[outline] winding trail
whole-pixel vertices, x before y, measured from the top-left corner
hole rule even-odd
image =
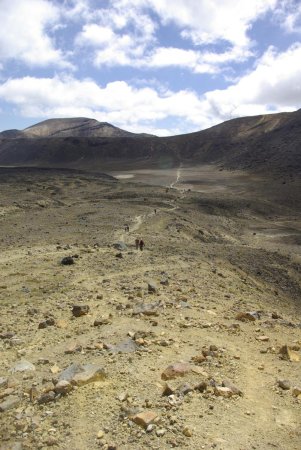
[[[182,162],[177,170],[176,176],[176,180],[175,181],[171,183],[169,187],[171,188],[175,188],[176,185],[179,181],[181,177],[182,164]]]

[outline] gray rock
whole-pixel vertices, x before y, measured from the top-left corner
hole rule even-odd
[[[75,363],[66,369],[61,373],[58,379],[58,383],[64,380],[74,385],[83,385],[92,382],[102,380],[107,377],[106,376],[104,369],[100,366],[96,364],[87,364],[83,365]]]
[[[151,293],[156,293],[158,290],[157,284],[153,281],[149,281],[148,284],[148,292]]]
[[[8,379],[3,377],[0,377],[0,387],[2,387],[6,388],[8,383]]]
[[[9,370],[13,373],[18,372],[32,371],[35,371],[35,367],[31,362],[24,360],[22,360],[18,362]]]
[[[225,378],[222,382],[222,386],[230,389],[234,395],[236,395],[243,396],[243,392],[235,385],[230,381],[226,379]]]
[[[48,392],[43,394],[38,398],[37,402],[40,404],[45,404],[51,402],[55,400],[55,393],[54,391],[50,391]]]
[[[61,380],[56,384],[55,389],[54,388],[56,394],[60,394],[65,395],[68,393],[73,390],[73,388],[72,384],[65,380]]]
[[[120,251],[126,251],[127,249],[127,248],[126,244],[122,241],[119,241],[115,243],[114,242],[113,247],[116,249]]]
[[[109,350],[113,352],[114,353],[131,353],[137,351],[139,348],[135,341],[130,338],[129,338],[114,346]]]
[[[135,315],[141,314],[149,316],[154,315],[154,316],[158,316],[159,315],[158,310],[159,303],[146,304],[142,303],[135,306],[132,314]]]
[[[74,260],[72,256],[66,256],[68,257],[64,257],[61,261],[61,264],[64,265],[72,265],[74,264]]]
[[[72,311],[73,316],[78,317],[82,317],[80,316],[86,315],[88,314],[90,309],[88,305],[74,305]]]
[[[291,384],[289,380],[286,380],[281,379],[277,380],[277,382],[278,386],[284,390],[289,390],[291,388]]]
[[[18,406],[20,402],[20,401],[19,397],[15,396],[11,396],[1,403],[0,404],[0,412],[4,412],[8,410],[12,409]]]

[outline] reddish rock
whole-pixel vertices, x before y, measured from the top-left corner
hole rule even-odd
[[[164,380],[174,379],[175,378],[182,377],[186,374],[192,371],[192,366],[188,363],[177,362],[177,363],[172,364],[170,365],[162,372],[161,377]]]
[[[137,424],[145,429],[152,423],[157,419],[158,415],[153,411],[144,411],[132,417],[131,420]]]

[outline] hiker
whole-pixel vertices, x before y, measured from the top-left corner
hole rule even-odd
[[[135,240],[135,244],[136,250],[138,250],[140,241],[138,238]]]
[[[141,239],[139,243],[139,247],[142,252],[145,245],[143,240]]]
[[[154,209],[154,213],[156,214],[157,213],[157,209]]]
[[[129,227],[126,223],[125,228],[125,232],[129,232]]]

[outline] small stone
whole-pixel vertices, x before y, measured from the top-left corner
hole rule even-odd
[[[299,362],[300,360],[300,355],[295,351],[291,349],[288,345],[285,345],[281,347],[279,351],[280,357],[282,359],[288,360],[292,362]]]
[[[134,315],[138,315],[140,314],[148,316],[157,316],[159,315],[158,308],[159,304],[158,303],[146,304],[142,303],[135,306],[132,313]]]
[[[90,309],[88,305],[74,305],[72,311],[73,316],[78,317],[82,317],[80,316],[86,315],[88,314]]]
[[[269,337],[264,335],[262,336],[255,337],[257,338],[255,339],[262,342],[266,342],[269,341]]]
[[[56,364],[54,365],[50,368],[51,373],[54,374],[55,374],[59,373],[61,369]]]
[[[62,372],[59,377],[58,382],[62,380],[66,380],[73,385],[77,385],[79,386],[93,382],[98,381],[102,381],[106,376],[104,369],[100,366],[96,364],[87,364],[83,365],[74,363]]]
[[[63,352],[66,354],[70,354],[77,353],[82,351],[82,345],[78,343],[74,343],[70,344],[68,348]]]
[[[69,382],[65,380],[60,380],[55,386],[54,390],[56,394],[60,394],[65,395],[72,391],[73,390],[73,386]]]
[[[109,319],[105,318],[101,319],[96,319],[93,324],[93,326],[100,326],[110,324],[112,323]]]
[[[56,327],[60,329],[65,329],[69,326],[68,325],[67,321],[62,319],[58,319],[56,322]]]
[[[205,381],[203,381],[194,386],[194,390],[196,390],[202,393],[205,392],[208,386],[207,382]]]
[[[183,396],[187,395],[188,393],[193,391],[193,390],[192,386],[188,383],[184,383],[180,385],[177,390],[178,393]]]
[[[166,432],[166,430],[164,429],[160,429],[156,430],[156,433],[157,437],[162,437]]]
[[[157,419],[158,417],[157,413],[156,413],[153,411],[145,411],[138,414],[137,414],[131,418],[132,421],[145,429]]]
[[[192,437],[193,434],[191,429],[188,427],[184,427],[183,431],[181,432],[187,437]]]
[[[202,353],[201,355],[198,355],[191,358],[192,360],[193,361],[198,364],[200,364],[206,361],[206,355],[205,357]]]
[[[231,389],[232,393],[235,395],[243,396],[243,392],[235,385],[230,381],[226,379],[225,378],[222,382],[222,386]]]
[[[13,373],[18,372],[20,372],[35,371],[35,367],[31,362],[24,360],[22,360],[18,362],[9,370]]]
[[[158,290],[157,284],[155,282],[151,281],[149,281],[148,284],[148,292],[151,293],[156,293]]]
[[[100,430],[97,434],[97,439],[103,439],[105,435],[105,434],[103,430]]]
[[[38,403],[41,404],[45,404],[51,402],[55,400],[55,392],[53,391],[48,391],[50,392],[43,393],[37,400]]]
[[[109,348],[110,351],[114,353],[131,353],[136,352],[139,348],[139,347],[134,340],[129,338],[116,345]]]
[[[182,377],[186,374],[192,371],[192,366],[188,363],[177,362],[177,363],[172,364],[170,365],[162,372],[161,377],[164,380],[168,380],[173,379],[178,377]]]
[[[281,379],[277,380],[277,382],[278,386],[284,390],[289,390],[291,388],[291,384],[290,381]]]
[[[72,256],[66,256],[68,257],[64,257],[61,261],[61,265],[72,265],[74,264],[74,260]]]
[[[29,391],[29,397],[31,402],[34,403],[38,397],[38,391],[36,387],[34,386],[32,386]]]
[[[8,384],[8,379],[3,377],[0,377],[0,388],[6,388]]]
[[[298,398],[301,398],[301,386],[294,386],[292,391],[292,395]]]
[[[9,396],[4,402],[0,403],[0,412],[4,412],[14,408],[18,406],[20,402],[20,401],[19,397],[15,396]]]
[[[169,396],[175,393],[176,391],[176,387],[172,385],[169,383],[165,383],[163,387],[162,396]]]
[[[235,319],[241,321],[246,322],[251,321],[255,321],[255,320],[260,318],[259,314],[255,311],[253,312],[240,312],[236,315]]]
[[[233,393],[231,389],[227,387],[219,386],[215,386],[214,390],[214,394],[217,396],[223,396],[221,397],[229,398],[233,396]]]

